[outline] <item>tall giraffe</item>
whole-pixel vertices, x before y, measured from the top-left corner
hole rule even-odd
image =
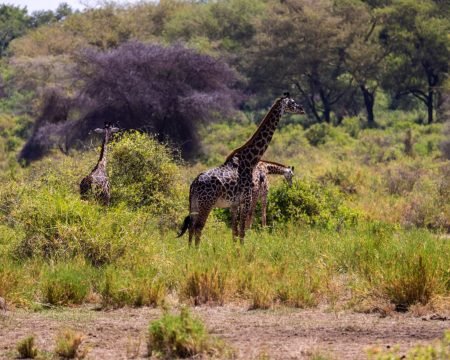
[[[285,93],[283,97],[277,99],[261,122],[253,136],[242,146],[233,151],[226,159],[225,164],[231,161],[238,163],[238,181],[232,207],[232,214],[238,214],[232,219],[233,237],[239,236],[242,244],[245,236],[246,224],[246,219],[248,218],[252,202],[252,187],[253,171],[256,166],[267,149],[280,120],[281,116],[285,113],[305,114],[303,108],[290,97],[289,93]]]
[[[294,167],[287,166],[274,162],[261,160],[258,164],[253,174],[252,204],[247,220],[246,228],[250,228],[252,224],[258,200],[261,199],[261,208],[262,226],[267,226],[267,199],[269,188],[269,179],[268,175],[283,175],[290,187],[292,184],[292,179],[294,175]]]
[[[193,235],[195,234],[195,244],[199,244],[202,230],[213,207],[231,207],[233,238],[239,235],[242,244],[245,235],[246,219],[248,218],[251,205],[253,174],[254,169],[269,145],[281,117],[286,112],[304,114],[304,109],[291,98],[286,92],[283,97],[277,99],[261,122],[258,128],[251,138],[242,146],[231,153],[226,159],[225,163],[218,167],[200,174],[191,185],[190,192],[190,213],[185,219],[178,235],[180,238],[189,228],[189,244],[191,244]]]
[[[80,194],[82,199],[87,199],[91,190],[94,195],[94,197],[100,200],[103,205],[109,205],[110,199],[110,187],[107,169],[107,145],[112,134],[120,130],[112,126],[109,122],[105,122],[104,129],[98,128],[94,130],[97,133],[104,134],[104,136],[100,154],[97,164],[90,173],[90,174],[83,178],[80,184]]]
[[[185,219],[181,230],[178,235],[180,238],[189,228],[189,245],[191,245],[193,236],[195,235],[195,245],[199,245],[202,230],[205,224],[210,212],[214,208],[231,208],[235,198],[234,196],[238,182],[238,168],[237,159],[234,160],[220,166],[201,173],[195,178],[190,187],[190,194],[189,198],[190,204],[190,213]],[[260,161],[254,171],[253,182],[259,190],[261,177],[268,173],[282,173],[280,169],[280,164],[266,161]],[[286,170],[284,174],[287,179],[292,179],[292,170]],[[236,217],[236,213],[232,213],[232,218]]]

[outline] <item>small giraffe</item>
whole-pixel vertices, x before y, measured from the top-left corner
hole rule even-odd
[[[238,169],[237,158],[236,160],[201,173],[197,177],[192,183],[190,189],[190,213],[185,219],[181,229],[178,235],[180,238],[189,228],[189,245],[191,245],[193,236],[195,235],[195,243],[197,247],[200,241],[201,233],[211,210],[214,208],[232,208],[232,218],[236,218],[236,206],[233,207],[234,195],[238,181]],[[260,161],[255,169],[253,182],[259,189],[261,177],[268,173],[274,174],[279,173],[283,173],[288,181],[291,181],[293,172],[290,168],[284,167],[286,172],[281,172],[279,164],[272,162]]]
[[[105,122],[104,129],[98,128],[94,130],[97,133],[104,134],[104,136],[99,159],[96,165],[89,175],[82,179],[80,186],[80,194],[82,199],[87,199],[91,190],[94,195],[94,197],[100,200],[103,205],[109,205],[110,199],[110,186],[106,167],[107,165],[107,145],[112,134],[120,130],[112,126],[109,122]]]
[[[262,225],[263,227],[267,225],[267,199],[269,188],[269,179],[268,175],[283,175],[290,186],[292,185],[292,179],[294,175],[294,167],[287,166],[274,162],[261,160],[258,164],[254,172],[253,177],[252,204],[247,221],[246,228],[250,228],[252,224],[258,200],[261,199],[261,205]]]
[[[235,190],[232,211],[238,216],[232,217],[233,239],[238,235],[242,244],[245,236],[246,224],[252,202],[253,171],[256,166],[267,149],[280,120],[282,115],[286,113],[305,114],[303,108],[290,97],[289,93],[285,93],[283,97],[277,99],[268,112],[251,138],[242,146],[232,152],[225,161],[225,165],[230,161],[238,163],[238,181]]]

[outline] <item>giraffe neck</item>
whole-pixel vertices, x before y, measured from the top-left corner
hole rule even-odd
[[[97,163],[96,169],[99,168],[101,168],[106,169],[107,161],[107,145],[109,141],[110,133],[107,129],[105,132],[105,133],[100,154],[99,159]]]
[[[227,157],[226,162],[227,162],[235,156],[243,158],[249,166],[256,166],[264,153],[267,149],[281,117],[284,112],[284,106],[281,98],[276,101],[268,112],[251,138],[242,146],[234,151]]]
[[[267,173],[270,174],[274,175],[277,174],[284,175],[289,169],[288,167],[281,164],[273,163],[266,163]]]

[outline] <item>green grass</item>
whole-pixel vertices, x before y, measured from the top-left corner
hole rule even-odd
[[[201,320],[192,316],[187,308],[182,308],[179,315],[172,314],[167,312],[158,320],[153,321],[149,327],[147,346],[149,356],[158,355],[166,359],[194,357],[202,354],[220,356],[220,358],[227,358],[231,357],[232,353],[229,348],[226,347],[224,343],[215,338],[210,335]]]
[[[426,345],[418,345],[413,347],[405,354],[401,353],[397,347],[393,347],[391,350],[385,351],[375,348],[369,350],[368,355],[369,360],[413,360],[417,359],[432,360],[445,360],[450,358],[450,331],[445,331],[442,339],[433,343]]]
[[[38,352],[35,346],[34,341],[34,336],[29,336],[17,343],[16,349],[18,353],[18,358],[21,359],[34,359],[38,354]]]
[[[81,351],[80,348],[83,339],[83,335],[80,333],[70,329],[66,329],[59,332],[56,337],[56,343],[54,351],[55,354],[64,359],[83,359],[87,353],[87,351]]]
[[[333,306],[345,298],[345,306],[357,309],[373,310],[378,299],[404,310],[415,304],[430,304],[434,299],[448,297],[450,293],[450,244],[441,234],[448,230],[450,214],[448,179],[449,163],[434,158],[434,153],[410,158],[401,152],[401,138],[392,128],[354,131],[354,124],[346,124],[348,128],[335,128],[317,148],[309,145],[301,128],[293,124],[281,129],[268,153],[267,159],[288,158],[286,164],[295,165],[297,178],[293,188],[287,188],[281,179],[272,180],[269,208],[269,228],[249,230],[243,246],[232,242],[230,228],[214,214],[210,215],[199,249],[189,248],[186,237],[177,240],[175,230],[187,211],[189,181],[206,165],[185,166],[175,163],[163,164],[168,155],[166,146],[160,149],[150,138],[138,137],[137,142],[150,142],[142,150],[126,137],[115,145],[118,158],[138,154],[140,161],[129,171],[116,172],[119,200],[108,208],[79,199],[78,182],[91,167],[96,157],[94,152],[65,156],[55,154],[26,168],[0,174],[0,296],[16,306],[38,308],[45,304],[56,306],[91,302],[107,307],[162,305],[169,294],[188,304],[219,304],[243,302],[253,309],[266,309],[276,306],[313,307],[323,303]],[[139,179],[139,187],[133,187],[133,172],[141,165],[162,175]],[[152,187],[152,198],[162,200],[138,204],[136,195]],[[215,126],[222,133],[232,132],[232,125]],[[162,151],[151,163],[145,156]],[[386,152],[399,153],[388,161]],[[434,128],[424,135],[436,136]],[[408,179],[401,176],[401,171],[407,171]]]

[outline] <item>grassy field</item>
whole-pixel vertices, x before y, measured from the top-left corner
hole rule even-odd
[[[0,295],[15,314],[12,320],[5,318],[6,359],[22,352],[51,359],[56,354],[89,354],[89,344],[97,344],[92,353],[101,358],[129,352],[146,354],[142,345],[150,335],[157,339],[147,348],[165,354],[192,354],[198,352],[218,358],[281,358],[289,356],[318,359],[347,358],[394,359],[441,351],[443,360],[448,352],[446,341],[410,350],[412,335],[420,326],[420,317],[450,313],[450,164],[441,153],[442,125],[424,126],[413,122],[414,115],[397,114],[400,120],[390,122],[393,112],[379,129],[365,129],[357,118],[345,119],[342,126],[315,125],[305,130],[296,122],[280,127],[265,157],[295,167],[294,184],[289,188],[280,176],[271,178],[267,228],[256,225],[247,233],[244,246],[232,241],[228,211],[216,210],[210,215],[199,248],[189,247],[186,237],[177,240],[176,234],[181,221],[188,212],[188,186],[200,171],[219,164],[232,148],[246,139],[256,126],[249,120],[211,125],[203,130],[204,156],[195,163],[184,163],[169,145],[160,144],[150,137],[136,132],[120,133],[110,145],[109,166],[112,188],[112,204],[108,207],[80,199],[77,185],[96,163],[99,149],[95,145],[83,152],[73,151],[66,155],[55,150],[50,156],[24,167],[14,160],[22,141],[16,134],[21,125],[17,119],[2,130],[0,164]],[[64,320],[50,326],[48,316],[59,309],[72,318],[71,307],[111,310],[111,334],[95,335],[97,320],[84,324],[74,323],[76,331],[60,327],[73,322]],[[184,315],[168,315],[181,307],[199,305],[224,306],[217,314],[199,310],[205,324],[216,329],[226,316],[231,323],[239,323],[252,315],[251,333],[230,327],[222,337],[232,346],[206,334],[204,326]],[[55,336],[55,349],[48,347],[53,340],[34,335],[21,323],[36,327],[61,328]],[[421,340],[428,342],[442,335],[444,325],[428,322]],[[153,333],[143,332],[147,306],[155,308]],[[135,307],[140,327],[119,315],[122,307]],[[288,350],[284,337],[280,338],[289,328],[302,350]],[[136,336],[120,326],[130,323],[128,329],[142,333],[130,343],[116,343],[115,336]],[[386,349],[374,346],[387,334],[389,341],[400,343],[401,348]],[[380,324],[375,318],[393,317],[405,312],[394,330],[389,322]],[[355,325],[341,325],[356,321],[362,337],[349,340]],[[249,353],[245,341],[252,341],[262,347],[255,353]],[[379,324],[376,333],[365,329],[367,320]],[[274,332],[265,334],[259,324],[265,322]],[[234,309],[261,310],[246,316]],[[293,310],[292,318],[276,312],[281,309]],[[337,334],[331,345],[326,331]],[[312,345],[309,336],[316,336],[319,345]],[[265,352],[264,338],[273,343]],[[345,341],[356,341],[353,347],[346,347]],[[331,316],[345,312],[343,320]],[[90,328],[87,341],[81,334]],[[282,318],[287,327],[277,327]],[[26,320],[14,325],[20,317]]]
[[[348,119],[341,128],[311,128],[305,132],[299,125],[289,125],[281,129],[265,157],[296,166],[296,179],[291,189],[279,179],[273,179],[268,211],[270,227],[263,229],[257,226],[247,234],[244,247],[232,242],[225,211],[217,211],[210,217],[199,249],[189,248],[186,239],[175,239],[176,230],[187,209],[188,185],[198,172],[218,162],[214,157],[189,166],[174,158],[169,148],[137,133],[119,136],[111,146],[110,163],[113,203],[109,208],[78,199],[78,181],[95,163],[97,149],[65,156],[57,153],[24,169],[13,162],[13,152],[6,152],[1,179],[0,240],[0,295],[11,304],[35,309],[47,306],[92,303],[107,307],[162,305],[168,293],[188,304],[220,304],[245,301],[253,309],[282,305],[304,308],[322,304],[361,311],[403,311],[419,306],[449,308],[450,272],[450,243],[446,234],[450,226],[448,162],[439,158],[440,126],[426,127],[405,122],[383,130],[361,130],[355,119]],[[205,139],[205,152],[224,156],[234,144],[231,140],[227,148],[215,137],[230,137],[236,132],[246,137],[254,125],[216,125]],[[404,153],[404,128],[413,128],[414,141],[411,153]]]

